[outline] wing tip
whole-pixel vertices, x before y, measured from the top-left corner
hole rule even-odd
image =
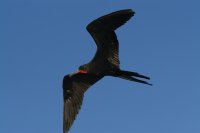
[[[133,16],[134,16],[135,13],[136,12],[131,9],[120,9],[122,10],[118,10],[105,15],[98,18],[94,20],[86,26],[86,30],[89,32],[95,30],[96,28],[99,29],[94,25],[100,25],[101,22],[100,21],[108,19],[108,17],[111,17],[112,15],[113,18],[118,16],[122,16],[124,17],[123,20],[124,18],[123,22],[122,20],[123,24],[119,25],[112,30],[114,30],[122,25],[127,21]]]
[[[131,9],[121,9],[123,10],[119,10],[115,12],[120,12],[129,13],[130,15],[134,15],[135,13],[136,12]]]

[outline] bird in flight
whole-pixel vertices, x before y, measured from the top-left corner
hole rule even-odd
[[[144,79],[149,80],[150,78],[135,72],[121,70],[119,66],[120,62],[119,61],[119,53],[118,55],[119,47],[119,43],[116,36],[115,31],[116,29],[126,23],[135,13],[130,9],[124,9],[126,10],[121,10],[108,14],[97,19],[88,24],[86,28],[87,30],[93,38],[96,44],[97,48],[96,54],[90,62],[79,67],[75,73],[64,76],[63,83],[64,108],[63,127],[63,133],[68,133],[68,132],[74,121],[81,107],[84,95],[88,88],[105,76],[109,76],[118,77],[124,79],[150,85],[152,85],[146,81],[140,79]]]

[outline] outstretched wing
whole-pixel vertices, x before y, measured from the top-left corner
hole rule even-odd
[[[134,12],[130,9],[125,9],[127,10],[123,10],[117,11],[101,17],[91,22],[87,27],[88,32],[90,33],[94,40],[97,46],[97,51],[93,59],[92,58],[92,62],[100,64],[107,63],[108,63],[117,67],[119,67],[119,56],[118,54],[119,50],[118,46],[119,44],[117,38],[117,37],[114,31],[128,21],[134,14]]]
[[[63,86],[64,104],[64,110],[63,127],[63,133],[67,133],[69,129],[72,125],[81,107],[84,95],[84,92],[92,85],[102,78],[103,77],[98,77],[93,75],[87,74],[75,74],[73,75],[68,75],[64,77],[63,82]]]

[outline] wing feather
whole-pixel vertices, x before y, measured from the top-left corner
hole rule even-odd
[[[119,50],[119,43],[117,39],[117,37],[114,31],[128,21],[134,14],[134,12],[130,9],[125,9],[127,10],[123,10],[117,11],[101,17],[91,22],[86,28],[90,34],[93,38],[97,46],[97,51],[93,59],[92,60],[93,63],[100,64],[104,64],[108,63],[114,66],[119,67],[120,62],[119,61],[119,54],[118,56]]]
[[[82,104],[85,91],[92,85],[96,82],[102,78],[93,75],[85,74],[75,74],[73,75],[68,75],[64,77],[63,82],[63,88],[64,102],[64,106],[63,129],[63,133],[67,133],[70,128],[72,125],[80,109]]]

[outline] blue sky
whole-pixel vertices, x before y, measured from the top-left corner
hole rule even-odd
[[[89,61],[94,55],[96,48],[94,42],[85,29],[87,24],[98,17],[117,10],[129,8],[133,9],[136,13],[134,17],[125,25],[116,31],[120,45],[120,52],[121,68],[127,70],[135,71],[148,76],[152,78],[151,82],[154,86],[149,86],[111,77],[106,77],[89,89],[85,96],[82,109],[69,133],[190,133],[200,133],[200,108],[199,104],[200,84],[199,72],[200,64],[200,45],[200,30],[199,1],[195,0],[188,1],[184,0],[170,0],[166,1],[156,0],[112,1],[83,0],[85,1],[69,0],[37,0],[33,1],[23,0],[0,1],[0,107],[0,132],[3,133],[62,133],[62,113],[63,109],[62,84],[62,79],[65,74],[72,73],[81,65]]]

